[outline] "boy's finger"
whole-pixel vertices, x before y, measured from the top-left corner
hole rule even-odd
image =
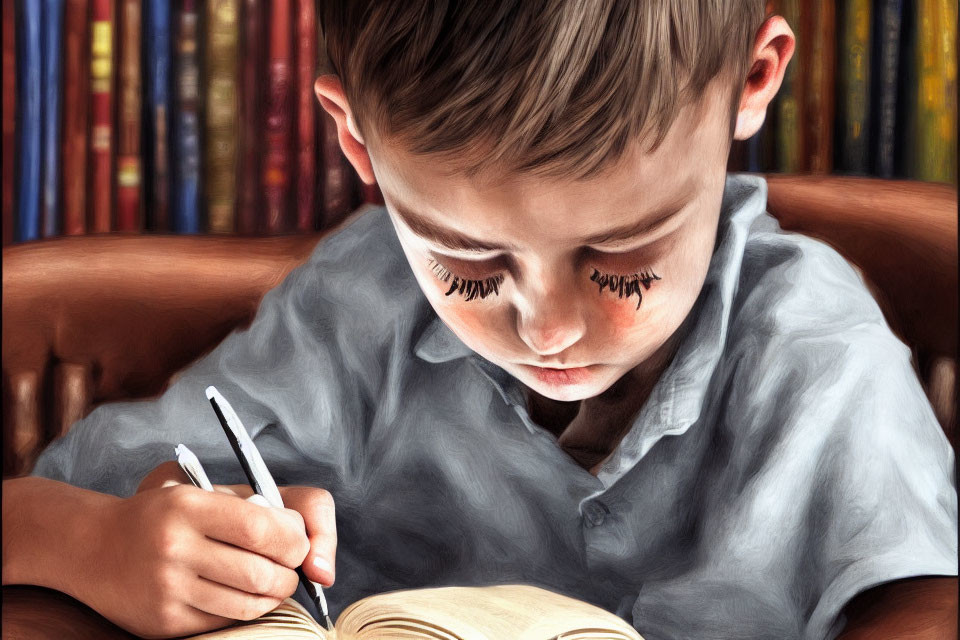
[[[254,494],[246,498],[247,501],[262,506],[267,507],[271,506],[267,499],[262,496],[257,494]]]
[[[310,541],[310,550],[304,562],[304,570],[309,578],[325,586],[333,585],[335,577],[335,554],[337,542],[335,506],[332,496],[325,490],[308,487],[288,487],[284,489],[283,498],[287,506],[300,512],[303,517],[307,535]]]
[[[254,495],[255,495],[251,487],[245,484],[223,485],[217,485],[213,485],[215,491],[232,495],[246,499]]]

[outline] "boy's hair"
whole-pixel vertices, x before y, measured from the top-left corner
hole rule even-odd
[[[361,136],[372,129],[380,137],[394,138],[413,154],[437,154],[451,163],[451,170],[473,175],[492,166],[545,176],[584,178],[619,160],[630,142],[644,136],[651,150],[659,146],[683,105],[699,100],[712,78],[728,78],[734,116],[756,33],[765,16],[763,0],[322,0],[320,14],[331,71],[339,75]]]

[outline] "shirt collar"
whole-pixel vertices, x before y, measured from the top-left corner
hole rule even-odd
[[[637,463],[663,436],[684,434],[701,416],[711,382],[725,348],[728,328],[748,233],[755,219],[765,212],[767,189],[766,182],[758,176],[729,176],[726,181],[714,253],[698,300],[681,329],[684,335],[673,359],[658,381],[631,428],[615,451],[602,466],[597,476],[607,488]]]
[[[419,338],[414,349],[415,354],[422,359],[431,363],[442,363],[472,355],[473,351],[462,342],[434,313],[433,318]]]
[[[710,384],[726,343],[727,330],[747,236],[754,220],[764,212],[766,206],[767,186],[763,178],[752,176],[728,176],[725,186],[715,247],[700,296],[681,329],[684,334],[673,359],[658,381],[631,428],[614,453],[601,467],[598,477],[607,487],[631,468],[664,436],[684,434],[700,417]],[[438,317],[434,317],[416,344],[415,354],[430,363],[441,363],[473,355],[473,351],[462,342]],[[509,404],[522,403],[522,396],[511,382],[514,378],[498,367],[483,361],[485,371]]]

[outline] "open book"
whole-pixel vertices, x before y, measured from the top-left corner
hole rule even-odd
[[[335,632],[328,632],[298,603],[289,597],[274,610],[258,619],[194,637],[205,640],[231,640],[271,638],[297,639],[348,640],[400,639],[453,640],[642,640],[641,636],[627,623],[615,615],[593,605],[539,588],[523,585],[501,585],[484,587],[450,587],[397,591],[367,597],[347,607],[337,619]]]

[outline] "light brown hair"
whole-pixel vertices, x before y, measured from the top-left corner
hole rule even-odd
[[[744,81],[756,31],[764,19],[764,0],[347,0],[322,0],[320,14],[331,71],[339,75],[360,134],[373,130],[378,137],[397,140],[409,153],[438,155],[468,175],[496,165],[520,172],[557,177],[588,177],[619,159],[631,141],[643,137],[651,150],[660,144],[683,105],[697,100],[714,77],[729,77],[733,113]]]

